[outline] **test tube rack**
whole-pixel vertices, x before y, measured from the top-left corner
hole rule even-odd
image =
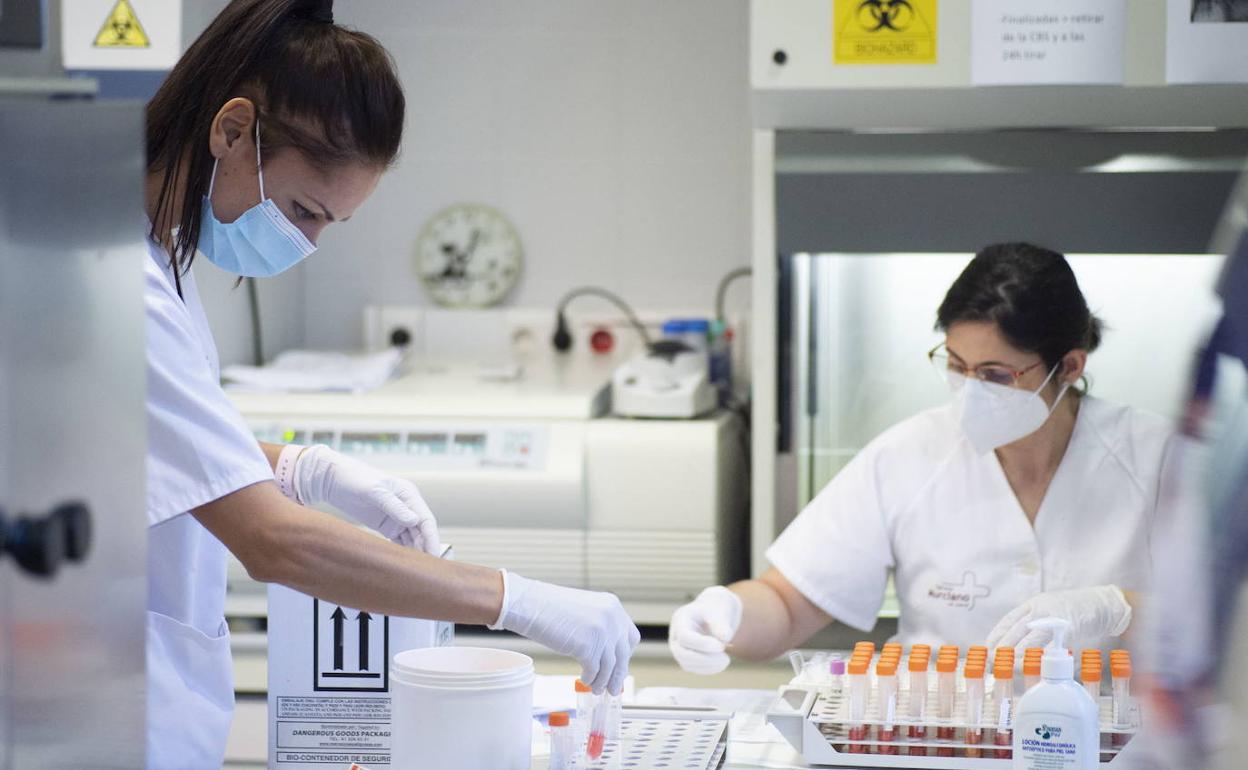
[[[607,742],[601,757],[585,765],[585,770],[717,770],[722,766],[727,748],[728,725],[731,714],[704,708],[655,708],[625,705],[622,710],[620,740]]]
[[[799,673],[788,685],[782,686],[767,713],[767,719],[810,765],[820,766],[978,770],[1008,770],[1011,766],[1012,747],[996,745],[993,740],[999,729],[1011,729],[1012,708],[1002,715],[993,714],[995,680],[986,674],[982,722],[969,724],[962,664],[958,669],[955,680],[957,687],[952,718],[943,721],[931,715],[938,691],[935,673],[929,677],[926,716],[920,721],[910,719],[905,712],[909,697],[908,684],[902,676],[892,723],[887,722],[879,698],[873,664],[870,676],[869,699],[864,720],[850,721],[849,689],[840,682]],[[1139,709],[1132,701],[1126,727],[1113,724],[1112,699],[1104,695],[1098,699],[1101,735],[1100,764],[1111,765],[1125,752],[1130,755],[1129,744],[1139,725]],[[893,728],[895,737],[888,741],[879,741],[880,727]],[[910,727],[925,727],[925,738],[910,738]],[[973,734],[978,730],[981,742],[967,742],[968,729]],[[859,735],[851,739],[851,727]]]

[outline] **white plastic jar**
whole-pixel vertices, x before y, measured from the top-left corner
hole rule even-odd
[[[510,651],[467,646],[408,650],[395,655],[391,669],[392,705],[392,770],[529,770],[531,765],[533,661],[528,656]]]

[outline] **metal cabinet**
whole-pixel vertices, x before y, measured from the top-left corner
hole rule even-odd
[[[131,768],[144,766],[144,664],[146,584],[144,352],[143,315],[142,104],[0,100],[0,515],[4,555],[0,557],[0,768]]]

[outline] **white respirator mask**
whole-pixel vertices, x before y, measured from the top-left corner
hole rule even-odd
[[[1060,364],[1050,371],[1044,382],[1036,391],[1023,390],[949,372],[948,380],[954,393],[955,418],[977,454],[982,455],[1030,435],[1042,427],[1070,387],[1069,383],[1063,384],[1051,408],[1039,394],[1047,385],[1059,368]]]

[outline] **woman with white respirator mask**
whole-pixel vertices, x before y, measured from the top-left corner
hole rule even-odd
[[[952,285],[937,312],[937,326],[946,339],[927,356],[951,388],[951,403],[917,414],[881,434],[860,451],[807,506],[766,552],[771,566],[760,578],[707,589],[672,615],[668,647],[687,671],[710,674],[724,670],[732,657],[766,660],[802,644],[834,619],[866,633],[874,627],[891,572],[901,609],[897,642],[1028,647],[1047,643],[1045,633],[1027,630],[1031,619],[1056,616],[1069,621],[1075,647],[1113,647],[1131,624],[1136,593],[1147,589],[1151,571],[1151,533],[1160,517],[1174,515],[1161,484],[1175,451],[1175,428],[1164,418],[1088,396],[1084,374],[1089,355],[1101,344],[1102,323],[1091,312],[1064,255],[1026,243],[1004,243],[982,249]]]

